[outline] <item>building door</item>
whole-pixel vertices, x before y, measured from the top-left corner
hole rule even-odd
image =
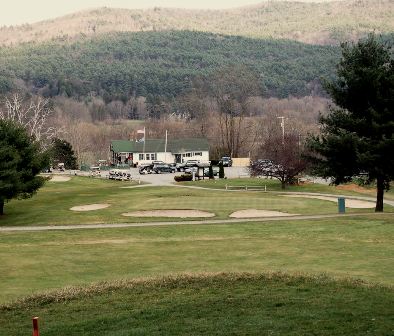
[[[175,154],[175,163],[181,163],[182,161],[181,154]]]

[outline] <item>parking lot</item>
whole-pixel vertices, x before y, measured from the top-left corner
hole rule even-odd
[[[130,172],[132,180],[137,181],[141,181],[149,183],[155,185],[168,185],[174,182],[174,176],[184,174],[181,172],[173,173],[151,174],[147,174],[143,175],[139,174],[138,168],[131,168],[126,172]],[[249,173],[247,167],[224,167],[225,175],[228,178],[249,177]],[[103,171],[101,174],[102,177],[107,178],[109,173],[107,171]]]

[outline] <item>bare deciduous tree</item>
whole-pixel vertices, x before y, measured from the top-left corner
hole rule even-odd
[[[304,147],[301,141],[300,135],[296,133],[288,133],[283,136],[279,133],[275,133],[267,138],[266,139],[260,148],[255,159],[251,164],[250,169],[252,176],[263,176],[277,178],[281,183],[282,189],[285,189],[286,185],[292,184],[296,182],[296,177],[307,168],[307,162],[303,157]]]
[[[249,98],[259,94],[261,90],[256,76],[248,68],[241,66],[229,66],[222,69],[215,74],[210,85],[210,90],[217,102],[219,113],[219,130],[222,148],[228,152],[225,154],[237,157],[246,138],[242,136],[245,125],[245,119],[249,102]]]
[[[27,100],[17,93],[5,98],[4,107],[0,108],[0,119],[7,120],[11,120],[23,126],[34,139],[39,142],[45,147],[49,143],[62,132],[62,130],[49,125],[48,121],[52,111],[49,100],[39,96],[31,98]]]

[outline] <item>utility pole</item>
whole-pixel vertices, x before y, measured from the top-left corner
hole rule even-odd
[[[285,117],[283,116],[279,117],[276,118],[281,119],[281,125],[280,123],[282,130],[282,144],[284,144],[285,131],[285,127],[284,123]]]

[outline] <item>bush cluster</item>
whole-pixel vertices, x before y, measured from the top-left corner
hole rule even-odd
[[[193,178],[191,174],[183,174],[179,176],[175,176],[174,179],[177,182],[188,181],[192,181],[192,177]]]

